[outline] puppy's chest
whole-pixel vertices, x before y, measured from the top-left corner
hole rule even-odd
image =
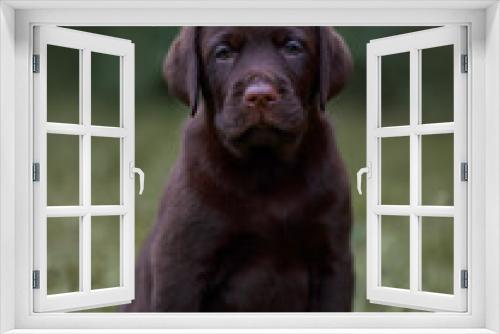
[[[257,234],[250,234],[235,236],[219,253],[217,257],[217,265],[210,279],[206,309],[213,311],[281,311],[285,310],[306,311],[310,291],[311,273],[312,262],[303,238],[296,235],[289,235],[285,233],[280,235],[269,235],[265,237]]]
[[[321,264],[330,249],[331,231],[329,225],[321,224],[325,219],[323,211],[312,207],[310,198],[305,199],[299,194],[286,194],[280,196],[253,198],[249,200],[243,200],[236,197],[227,198],[225,206],[216,206],[215,223],[224,231],[225,239],[215,257],[215,265],[209,279],[210,283],[204,308],[208,311],[271,311],[307,311],[311,294],[312,274]]]
[[[303,224],[308,220],[318,215],[318,213],[311,209],[311,204],[315,199],[311,196],[302,196],[299,194],[290,192],[273,196],[269,195],[239,196],[225,196],[225,205],[221,206],[213,206],[226,223],[239,225],[242,227],[257,227],[260,229],[271,226],[285,229],[290,226]]]

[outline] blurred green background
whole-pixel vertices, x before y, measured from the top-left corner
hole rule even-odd
[[[135,79],[136,163],[145,173],[145,193],[136,197],[136,254],[140,251],[142,243],[155,220],[161,194],[179,150],[179,143],[183,125],[189,117],[188,108],[169,95],[161,75],[162,61],[179,29],[175,27],[79,27],[74,29],[127,39],[135,43]],[[333,120],[339,147],[350,174],[354,215],[352,239],[355,259],[356,281],[354,311],[409,311],[404,309],[371,304],[366,297],[366,197],[356,194],[356,171],[366,164],[366,46],[370,40],[424,29],[428,27],[340,27],[336,30],[344,37],[352,52],[355,66],[353,75],[346,89],[328,104],[327,109]],[[79,65],[78,51],[49,45],[48,52],[48,121],[74,123],[79,121]],[[453,220],[448,218],[422,217],[422,286],[425,291],[452,293],[453,249]],[[452,46],[424,50],[422,54],[422,123],[453,121],[453,103]],[[48,293],[78,291],[78,218],[53,218],[48,220]],[[452,167],[453,155],[453,135],[432,135],[422,137],[422,203],[432,205],[453,205]],[[78,136],[48,135],[48,205],[77,205],[79,200]],[[409,217],[385,216],[381,218],[382,238],[382,285],[387,286],[409,288]],[[409,53],[382,57],[382,126],[409,124]],[[92,289],[119,285],[119,217],[92,217]],[[114,126],[119,126],[119,61],[117,57],[92,53],[92,124]],[[382,204],[409,204],[409,137],[382,139]],[[119,140],[107,138],[92,138],[92,204],[119,204]],[[97,311],[115,311],[114,306]]]

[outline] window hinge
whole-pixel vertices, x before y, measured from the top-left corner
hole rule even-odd
[[[40,164],[38,163],[33,163],[32,170],[32,179],[35,183],[36,182],[40,181]]]
[[[38,270],[33,270],[32,277],[32,288],[35,289],[39,289],[40,287],[40,271]]]
[[[468,181],[468,163],[466,162],[462,162],[461,165],[461,181]]]
[[[461,288],[466,289],[468,288],[468,271],[466,270],[461,270]]]
[[[468,55],[464,54],[465,55],[461,55],[461,72],[464,73],[468,73]]]
[[[34,54],[32,60],[32,69],[33,73],[39,73],[40,71],[40,56],[36,54]]]

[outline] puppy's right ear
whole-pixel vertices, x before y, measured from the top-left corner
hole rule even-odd
[[[199,54],[199,27],[183,27],[181,31],[171,46],[163,64],[163,71],[164,77],[167,83],[169,92],[178,98],[190,107],[192,116],[194,116],[197,110],[199,102],[201,60]]]

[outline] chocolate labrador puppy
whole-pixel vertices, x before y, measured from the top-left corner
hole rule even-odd
[[[193,118],[189,120],[184,131],[182,151],[166,187],[156,225],[145,243],[136,270],[136,299],[123,310],[129,311],[176,312],[223,311],[234,312],[260,312],[351,311],[353,290],[353,271],[350,241],[351,221],[350,193],[347,174],[335,143],[332,127],[325,112],[325,103],[341,90],[351,70],[351,59],[348,49],[339,35],[327,27],[185,27],[171,47],[163,68],[170,92],[191,107]]]

